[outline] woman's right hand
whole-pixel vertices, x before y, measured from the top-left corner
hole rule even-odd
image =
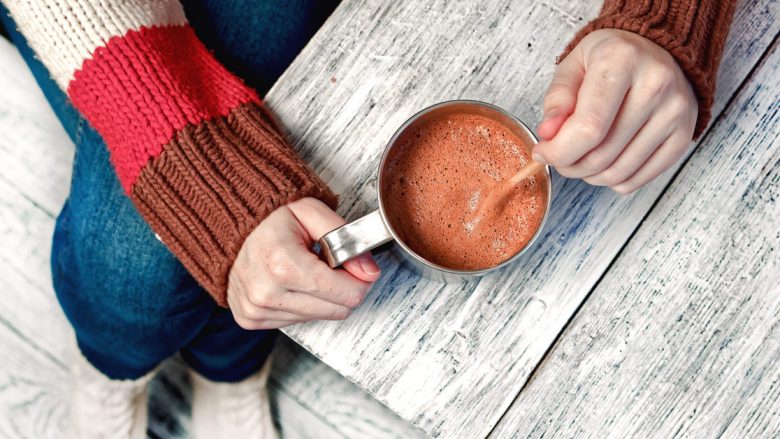
[[[273,329],[311,320],[341,320],[346,318],[363,300],[371,285],[379,277],[380,271],[369,253],[344,263],[343,269],[332,269],[311,250],[313,243],[326,233],[344,224],[345,220],[319,200],[312,198],[305,198],[277,208],[256,227],[245,241],[230,271],[227,298],[229,306],[237,323],[244,329]]]
[[[542,140],[534,148],[535,159],[554,166],[561,175],[571,178],[581,178],[589,184],[608,187],[621,194],[630,193],[650,182],[679,160],[690,146],[698,116],[698,104],[695,93],[684,72],[670,53],[652,41],[634,33],[616,29],[599,29],[585,36],[559,65],[544,100],[544,120],[537,129]]]

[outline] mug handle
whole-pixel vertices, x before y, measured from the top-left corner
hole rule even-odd
[[[378,209],[354,221],[350,222],[327,233],[318,240],[321,250],[321,254],[327,264],[332,268],[336,268],[345,262],[392,240],[393,238],[381,216],[381,212]]]

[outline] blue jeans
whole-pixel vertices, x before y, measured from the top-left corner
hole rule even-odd
[[[36,59],[4,9],[0,6],[3,24],[31,69],[49,102],[76,146],[70,194],[56,222],[51,259],[54,286],[59,302],[75,330],[79,347],[84,355],[97,369],[114,379],[134,379],[148,373],[162,361],[178,352],[193,369],[211,380],[227,382],[238,381],[259,370],[272,349],[276,331],[246,331],[236,324],[229,310],[217,306],[211,297],[199,286],[167,248],[154,238],[154,234],[124,193],[109,161],[109,154],[103,140],[78,113],[52,79],[44,66]],[[337,0],[299,0],[247,1],[200,0],[183,2],[189,21],[201,39],[226,66],[263,94],[267,91],[336,6]]]

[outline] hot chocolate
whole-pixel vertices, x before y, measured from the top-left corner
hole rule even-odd
[[[484,269],[497,265],[517,253],[530,241],[541,224],[547,209],[547,176],[541,172],[516,186],[504,209],[499,214],[475,219],[473,214],[483,196],[500,181],[510,178],[530,160],[530,147],[507,127],[487,117],[471,114],[451,114],[426,121],[404,134],[388,157],[381,190],[386,213],[393,229],[412,250],[427,260],[448,268],[466,270]]]

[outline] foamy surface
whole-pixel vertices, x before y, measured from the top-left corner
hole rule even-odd
[[[529,146],[500,123],[479,115],[453,114],[430,121],[399,139],[399,143],[388,158],[388,167],[382,188],[385,207],[391,224],[407,245],[424,258],[445,267],[470,270],[491,267],[504,261],[522,249],[534,235],[544,216],[547,203],[546,182],[541,175],[528,178],[515,187],[504,211],[498,215],[470,221],[481,197],[498,182],[510,178],[530,160]]]

